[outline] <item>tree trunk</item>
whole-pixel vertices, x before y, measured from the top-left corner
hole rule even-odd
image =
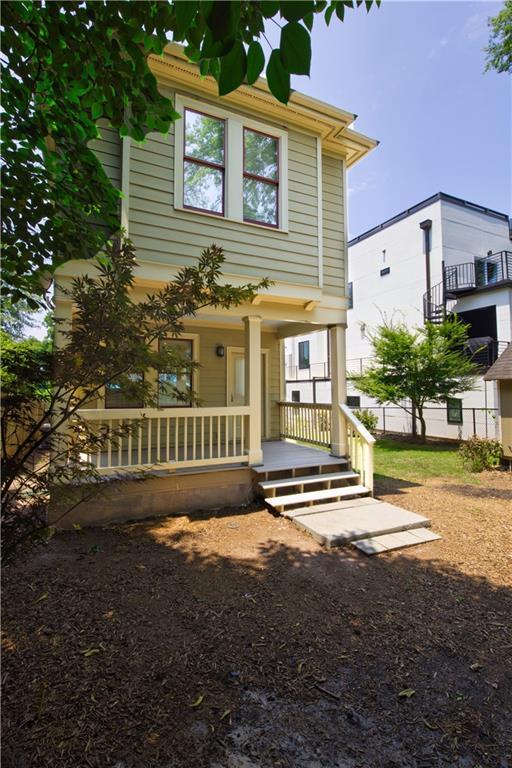
[[[411,411],[412,427],[412,431],[411,433],[414,439],[417,437],[417,433],[416,412],[416,407],[414,403],[412,403]]]
[[[423,410],[422,408],[418,408],[418,417],[420,422],[421,428],[421,442],[425,442],[426,440],[426,424],[425,419],[423,415]]]

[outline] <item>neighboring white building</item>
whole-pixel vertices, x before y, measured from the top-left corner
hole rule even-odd
[[[493,363],[497,356],[512,339],[512,250],[508,215],[442,193],[438,193],[357,237],[349,242],[349,294],[352,298],[352,307],[348,313],[347,345],[347,367],[349,371],[360,370],[371,358],[371,345],[365,332],[374,329],[385,320],[402,320],[409,326],[420,326],[426,318],[436,323],[445,315],[455,312],[470,325],[470,338],[480,340],[473,342],[483,368]],[[493,435],[497,427],[492,415],[497,406],[496,385],[479,379],[478,389],[455,399],[450,410],[439,406],[429,412],[429,435],[459,437],[474,433]],[[388,409],[386,428],[409,432],[409,421],[400,409]],[[320,351],[325,343],[316,341],[314,334],[300,340],[310,340],[310,356],[317,364],[325,361]],[[349,404],[370,407],[376,405],[349,385]],[[295,365],[298,352],[296,341],[292,339],[286,357]],[[313,400],[311,384],[301,383],[301,400]],[[288,380],[287,397],[291,400],[291,390],[300,388]],[[481,410],[476,413],[464,409],[489,409],[488,416]],[[316,384],[317,402],[323,402],[318,395],[320,384]]]

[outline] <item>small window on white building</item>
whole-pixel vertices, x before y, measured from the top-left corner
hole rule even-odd
[[[463,421],[462,399],[456,398],[447,398],[447,423],[461,425]]]
[[[310,367],[310,344],[309,340],[307,341],[303,341],[298,343],[299,363],[299,369],[306,369]]]
[[[300,402],[300,391],[298,390],[292,390],[291,395],[292,402]]]
[[[353,283],[349,282],[347,286],[348,310],[353,308]]]

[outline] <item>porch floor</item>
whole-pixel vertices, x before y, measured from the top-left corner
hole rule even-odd
[[[306,446],[285,440],[262,442],[263,464],[252,468],[258,474],[284,470],[331,465],[339,466],[346,463],[346,459],[332,456],[325,450],[310,446]]]

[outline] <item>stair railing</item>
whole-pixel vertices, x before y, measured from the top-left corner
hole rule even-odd
[[[371,493],[373,493],[373,485],[374,465],[373,450],[375,439],[367,429],[347,405],[339,402],[339,407],[344,418],[346,427],[347,449],[347,456],[351,462],[352,469],[360,474],[361,483],[368,488]]]

